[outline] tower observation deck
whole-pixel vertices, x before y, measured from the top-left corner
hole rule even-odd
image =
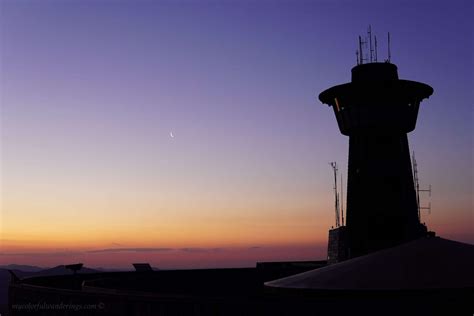
[[[429,85],[418,82],[399,79],[397,66],[389,62],[372,62],[365,64],[361,63],[352,68],[352,79],[350,83],[334,86],[322,92],[319,96],[321,102],[332,107],[341,133],[349,137],[349,158],[348,167],[346,221],[347,231],[347,249],[349,258],[366,254],[373,251],[394,246],[417,238],[426,234],[426,228],[419,220],[407,134],[415,129],[420,104],[422,100],[432,95],[433,90]]]

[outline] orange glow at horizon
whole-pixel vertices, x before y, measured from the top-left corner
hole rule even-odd
[[[54,225],[38,227],[25,225],[10,225],[4,228],[0,242],[1,249],[0,264],[32,264],[42,266],[53,266],[66,263],[80,261],[91,267],[104,267],[129,268],[132,262],[149,262],[158,267],[173,268],[252,266],[258,261],[313,260],[324,260],[326,255],[328,226],[330,222],[318,222],[316,216],[302,218],[282,216],[265,221],[257,216],[250,221],[244,220],[229,222],[220,222],[208,220],[198,220],[181,223],[168,222],[164,225],[147,222],[133,224],[129,226],[105,226],[99,231],[95,225],[84,231],[85,223],[79,223],[70,230],[63,228],[54,230]],[[457,239],[473,239],[473,235],[458,235],[459,231],[466,231],[471,223],[442,214],[424,215],[430,229],[436,231],[441,237]],[[326,220],[331,217],[328,213]]]

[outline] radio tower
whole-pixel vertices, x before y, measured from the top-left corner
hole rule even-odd
[[[394,246],[420,237],[426,234],[426,227],[419,222],[417,194],[414,185],[407,134],[415,129],[419,107],[422,100],[432,95],[433,90],[429,85],[418,82],[399,79],[396,65],[390,62],[391,56],[383,63],[377,61],[370,46],[368,54],[361,49],[364,43],[359,36],[358,65],[352,68],[352,82],[335,86],[322,92],[319,96],[321,102],[332,107],[341,133],[349,137],[349,156],[346,212],[347,250],[350,258],[363,255],[376,250]],[[372,34],[370,29],[368,42],[372,44]],[[372,57],[368,59],[362,57],[368,55]]]

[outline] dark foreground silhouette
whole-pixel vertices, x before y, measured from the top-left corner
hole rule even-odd
[[[474,298],[474,275],[471,270],[474,265],[474,246],[447,240],[437,237],[425,237],[402,245],[328,266],[323,262],[277,263],[263,263],[254,268],[95,273],[84,274],[34,277],[14,282],[10,285],[10,315],[46,315],[249,315],[378,315],[472,315]]]

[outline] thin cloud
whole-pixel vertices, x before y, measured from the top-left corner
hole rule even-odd
[[[175,250],[172,248],[157,248],[149,247],[147,248],[108,248],[104,249],[92,250],[87,251],[87,253],[106,253],[125,252],[163,252]]]
[[[69,251],[71,252],[52,252],[10,252],[12,253],[6,252],[0,253],[0,256],[20,256],[43,257],[60,256],[83,255],[83,252]]]
[[[41,257],[53,256],[57,257],[64,256],[74,256],[88,254],[115,253],[122,253],[126,252],[143,253],[163,252],[176,251],[180,251],[188,253],[200,253],[221,252],[227,250],[224,248],[205,248],[191,247],[177,248],[155,247],[119,247],[114,248],[107,248],[91,250],[77,251],[55,251],[47,252],[49,251],[41,252],[1,252],[0,255],[2,257],[12,256]],[[254,247],[250,247],[247,249],[258,249],[262,247],[256,246]]]
[[[191,247],[189,248],[180,248],[179,250],[186,252],[217,252],[225,250],[222,248],[195,248]]]

